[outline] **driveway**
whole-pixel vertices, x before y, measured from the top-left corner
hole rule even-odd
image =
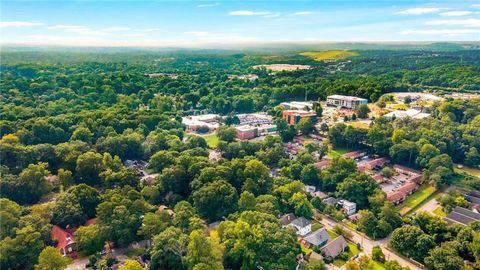
[[[323,216],[322,220],[318,222],[322,223],[327,230],[332,229],[336,225],[342,226],[345,229],[351,232],[353,236],[351,240],[355,242],[360,244],[363,248],[363,252],[366,254],[371,254],[373,247],[377,245],[382,247],[382,250],[385,255],[386,260],[397,260],[402,266],[406,266],[410,267],[410,269],[414,270],[418,270],[423,269],[418,266],[410,261],[401,257],[387,249],[389,238],[386,238],[378,240],[372,240],[365,237],[361,234],[354,230],[344,225],[329,218],[330,217]]]
[[[145,240],[132,244],[127,247],[123,248],[114,249],[113,254],[114,257],[119,259],[120,260],[125,258],[125,254],[132,250],[140,248],[147,247],[148,245],[148,240]],[[88,257],[84,257],[86,258],[79,259],[75,261],[71,264],[67,266],[66,270],[71,270],[86,269],[86,267],[89,261]]]

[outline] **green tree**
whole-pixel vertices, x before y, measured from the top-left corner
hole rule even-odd
[[[22,212],[20,205],[6,198],[0,198],[0,241],[6,237],[10,236],[14,236],[16,227],[17,228]]]
[[[127,259],[124,263],[123,265],[119,266],[118,270],[147,270],[147,268],[142,267],[142,265],[137,261],[133,259]]]
[[[74,184],[73,179],[72,173],[71,171],[60,168],[57,172],[57,175],[59,184],[66,188],[67,188]]]
[[[167,211],[163,210],[158,210],[154,213],[146,213],[142,221],[142,224],[137,234],[144,236],[148,239],[152,238],[163,231],[172,224],[172,219],[170,215]]]
[[[186,258],[185,259],[187,263],[189,269],[194,269],[199,264],[201,264],[208,267],[208,269],[221,270],[223,269],[223,248],[219,242],[218,236],[215,231],[208,239],[202,231],[194,230],[190,235],[190,240],[187,249],[188,249]]]
[[[70,262],[71,261],[69,257],[63,256],[60,253],[58,249],[54,247],[49,246],[44,249],[43,249],[38,258],[38,262],[35,266],[35,270],[62,270],[66,268],[66,267]]]
[[[251,192],[245,191],[243,192],[242,192],[238,201],[238,208],[240,211],[251,210],[255,210],[256,203],[255,198],[255,197]]]
[[[62,193],[57,199],[54,204],[53,211],[52,222],[64,228],[66,228],[68,225],[75,226],[83,224],[86,220],[86,215],[82,211],[82,209],[78,199],[76,196],[70,193]]]
[[[289,199],[289,203],[292,207],[294,209],[295,215],[300,216],[302,216],[308,219],[311,219],[312,217],[313,212],[312,211],[313,207],[309,201],[308,200],[307,196],[303,193],[298,192],[294,194],[293,194],[291,198]]]
[[[266,193],[271,190],[272,186],[272,180],[269,175],[269,171],[268,167],[264,165],[260,160],[252,159],[245,164],[244,176],[246,180],[242,188],[244,191],[248,191],[254,194],[254,195],[258,195]]]
[[[385,256],[383,252],[381,247],[377,245],[372,248],[372,259],[378,262],[384,263],[385,261]]]
[[[315,129],[314,123],[310,117],[303,117],[305,118],[301,118],[297,124],[295,126],[296,130],[297,130],[301,133],[306,136],[316,130]]]
[[[92,218],[96,216],[96,208],[100,202],[100,196],[98,190],[86,184],[79,184],[69,189],[67,192],[74,195],[77,199],[82,211],[86,216],[88,218]]]
[[[150,251],[151,259],[151,267],[154,269],[177,269],[181,270],[185,269],[185,262],[184,258],[187,253],[188,240],[188,235],[184,234],[180,229],[174,227],[170,227],[154,237],[152,247]]]
[[[355,111],[358,118],[365,119],[363,118],[368,118],[368,114],[370,113],[370,110],[368,106],[369,105],[363,104],[357,107]]]
[[[93,254],[102,250],[104,246],[105,240],[103,236],[100,228],[98,224],[92,224],[88,226],[80,226],[75,233],[76,237],[77,245],[77,249],[82,252],[86,254]]]
[[[446,242],[442,243],[439,247],[433,249],[429,252],[429,256],[425,257],[425,264],[427,269],[444,270],[457,270],[464,269],[463,267],[464,265],[462,257],[459,256],[458,251],[458,244],[455,240],[450,242]]]
[[[30,269],[32,268],[44,246],[40,233],[31,226],[27,226],[20,229],[16,229],[15,238],[7,237],[0,242],[0,268],[5,269]]]
[[[307,270],[326,270],[327,268],[322,260],[312,260],[308,262],[302,269]]]
[[[164,169],[174,164],[175,164],[175,158],[178,154],[178,153],[171,151],[162,150],[157,152],[150,158],[149,164],[149,168],[151,168],[158,172],[162,172],[163,170]]]
[[[211,183],[206,184],[198,190],[193,193],[192,195],[195,207],[196,207],[201,215],[208,218],[209,220],[213,221],[234,211],[236,207],[238,196],[234,187],[227,182],[223,180],[218,180]]]
[[[377,183],[369,176],[363,173],[361,174],[353,174],[349,176],[341,183],[337,187],[337,196],[356,203],[358,208],[366,208],[368,205],[368,197],[374,194],[379,187]]]
[[[236,137],[236,129],[232,127],[224,126],[222,126],[217,129],[217,135],[220,140],[228,142],[234,142]]]
[[[89,151],[77,157],[77,163],[75,171],[76,171],[76,177],[78,182],[83,183],[94,186],[100,184],[100,174],[104,168],[102,160],[103,160],[103,156],[98,153]]]
[[[91,143],[94,135],[87,127],[80,126],[75,129],[70,139],[71,140],[79,140],[84,142]]]

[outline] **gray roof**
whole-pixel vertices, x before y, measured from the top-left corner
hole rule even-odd
[[[284,226],[285,226],[289,225],[292,221],[296,219],[296,216],[292,213],[288,213],[290,214],[286,214],[280,217],[280,223]]]
[[[300,217],[296,219],[291,222],[291,224],[301,228],[303,228],[311,224],[311,222],[305,218],[304,217]]]
[[[327,232],[324,228],[323,228],[309,234],[305,237],[304,236],[304,240],[311,244],[315,246],[318,246],[325,242],[329,240],[330,238]]]
[[[347,245],[347,243],[344,237],[340,236],[329,242],[323,247],[321,249],[325,256],[330,257],[335,257],[342,253],[345,249]]]
[[[467,225],[472,222],[480,220],[480,214],[472,211],[468,209],[462,207],[456,206],[453,210],[445,219],[447,222],[452,223],[459,223],[465,225]]]
[[[325,198],[323,201],[325,204],[334,205],[336,204],[338,200],[337,199],[332,197],[327,197],[329,198]]]

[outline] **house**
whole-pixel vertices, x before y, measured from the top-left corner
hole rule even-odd
[[[315,186],[307,185],[305,185],[305,191],[310,194],[314,193],[316,189]]]
[[[313,192],[311,195],[314,197],[317,197],[322,200],[328,197],[328,195],[323,192],[319,191],[315,191],[317,192]]]
[[[319,247],[323,246],[327,243],[330,238],[327,232],[324,228],[319,229],[319,230],[312,232],[305,237],[304,238],[305,241],[311,246]]]
[[[343,253],[348,245],[344,237],[340,236],[327,243],[325,246],[321,248],[321,250],[325,257],[329,257],[334,258]]]
[[[329,95],[331,96],[327,96],[327,105],[338,107],[341,107],[349,109],[356,109],[358,106],[363,105],[368,103],[367,99],[350,96],[336,95]]]
[[[348,201],[349,200],[341,200],[337,203],[342,206],[342,210],[347,216],[352,215],[356,213],[356,203]]]
[[[284,110],[282,114],[282,118],[288,122],[290,124],[294,125],[298,123],[301,119],[306,118],[314,118],[318,115],[315,114],[317,113],[313,111],[295,110]]]
[[[366,156],[366,152],[362,151],[358,150],[360,151],[354,151],[346,153],[341,156],[344,158],[350,158],[355,160],[363,157]]]
[[[335,206],[337,204],[338,200],[336,198],[330,197],[328,197],[324,199],[323,202],[324,203],[328,205],[332,205]]]
[[[383,166],[389,162],[389,159],[385,158],[378,158],[367,162],[365,165],[365,169],[369,170],[373,170],[378,168],[382,168]]]
[[[387,196],[387,200],[391,202],[395,205],[397,205],[403,202],[406,198],[406,194],[402,192],[398,191],[396,191],[389,193]]]
[[[291,222],[297,218],[293,213],[287,213],[289,214],[284,214],[284,215],[279,218],[281,219],[279,219],[282,226],[282,228],[284,228],[288,226]]]
[[[465,226],[471,223],[471,222],[480,221],[480,214],[472,211],[468,209],[462,207],[456,206],[448,215],[448,216],[444,218],[448,223],[452,224],[456,223],[458,224],[465,225]]]
[[[324,159],[314,164],[318,171],[319,170],[323,170],[329,167],[330,166],[330,162],[332,162],[328,159]]]
[[[420,171],[403,166],[396,164],[393,166],[393,170],[398,173],[404,174],[409,176],[411,177],[407,180],[409,181],[417,183],[419,183],[422,177],[422,173]]]
[[[305,218],[303,217],[299,217],[291,222],[287,227],[291,227],[296,229],[298,235],[304,236],[311,232],[311,222]]]
[[[59,249],[61,254],[64,256],[71,255],[69,256],[74,256],[76,251],[76,246],[77,246],[75,237],[73,231],[67,230],[60,227],[56,225],[53,225],[51,234],[52,240],[54,240],[57,244],[57,249]]]
[[[159,208],[160,211],[167,211],[168,214],[172,217],[176,216],[175,215],[175,212],[168,207],[169,206],[164,205],[160,205]]]
[[[402,192],[406,194],[406,196],[410,195],[418,189],[418,185],[414,182],[408,181],[403,185],[396,190]]]

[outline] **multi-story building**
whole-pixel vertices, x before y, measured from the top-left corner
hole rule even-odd
[[[327,97],[327,105],[346,108],[350,109],[354,109],[361,105],[366,104],[368,103],[367,99],[350,96],[336,95],[332,95]]]
[[[298,123],[302,118],[307,118],[305,117],[313,118],[317,116],[315,112],[314,111],[294,110],[285,110],[282,115],[283,119],[285,119],[288,123],[293,125]]]

